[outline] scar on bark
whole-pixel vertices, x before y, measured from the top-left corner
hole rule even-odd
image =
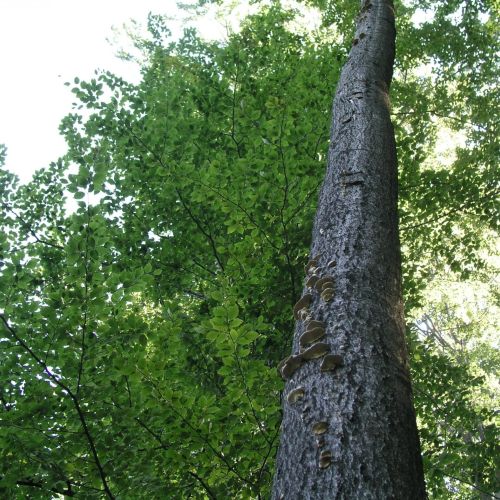
[[[363,13],[367,11],[372,7],[371,0],[366,0],[360,12],[361,13]]]
[[[351,172],[343,171],[341,173],[342,180],[341,182],[344,188],[348,186],[361,185],[364,183],[363,179],[359,178],[363,176],[364,172],[362,171],[355,171]]]
[[[302,413],[302,418],[306,418],[304,417],[310,412],[311,408],[311,407],[310,403],[306,403],[303,408]]]

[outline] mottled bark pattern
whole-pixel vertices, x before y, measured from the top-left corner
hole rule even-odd
[[[381,499],[413,500],[426,498],[405,346],[397,214],[397,167],[393,128],[390,121],[388,91],[392,75],[395,33],[393,8],[391,0],[367,0],[362,4],[352,49],[339,81],[333,107],[333,121],[328,165],[314,227],[311,256],[319,256],[308,267],[305,282],[318,283],[318,277],[332,276],[334,281],[333,297],[314,286],[304,288],[304,294],[311,293],[313,298],[309,308],[300,310],[294,338],[293,354],[300,354],[299,338],[307,330],[308,320],[324,321],[326,333],[318,342],[329,343],[331,355],[339,355],[343,363],[328,371],[320,371],[322,358],[304,361],[286,383],[282,432],[273,492],[273,499]],[[287,400],[286,395],[300,386],[304,391],[300,398]]]

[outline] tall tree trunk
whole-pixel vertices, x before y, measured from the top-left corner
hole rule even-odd
[[[278,367],[286,381],[281,441],[273,490],[273,499],[426,499],[419,443],[413,406],[404,334],[397,210],[397,167],[394,134],[390,118],[388,92],[392,76],[395,40],[394,12],[391,0],[366,0],[362,5],[350,55],[341,75],[333,105],[333,120],[328,164],[313,231],[312,258],[306,269],[306,284],[302,298],[294,310],[297,320],[292,356]]]

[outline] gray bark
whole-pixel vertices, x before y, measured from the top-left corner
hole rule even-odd
[[[333,120],[327,169],[313,231],[312,258],[306,269],[306,283],[302,301],[295,309],[297,320],[291,359],[279,367],[286,381],[283,401],[283,421],[272,498],[277,499],[394,499],[409,500],[426,498],[419,442],[413,405],[404,333],[397,209],[397,166],[394,134],[390,118],[388,92],[392,76],[395,39],[394,14],[391,0],[367,0],[362,4],[352,49],[339,81],[333,105]]]

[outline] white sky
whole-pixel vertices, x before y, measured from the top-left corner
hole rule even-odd
[[[0,57],[2,72],[0,80],[0,143],[5,143],[8,149],[6,166],[17,173],[23,181],[28,180],[34,171],[55,160],[65,152],[65,144],[58,132],[59,121],[71,111],[72,94],[64,82],[73,80],[75,76],[85,79],[92,78],[95,69],[106,69],[133,81],[138,79],[138,69],[134,64],[121,61],[114,56],[120,46],[113,47],[107,40],[116,38],[111,27],[120,28],[132,18],[145,26],[148,12],[176,15],[176,0],[0,0]]]
[[[115,57],[117,50],[126,44],[126,36],[117,37],[116,32],[132,19],[145,26],[148,12],[178,17],[177,0],[0,0],[0,58],[2,70],[0,81],[0,143],[5,143],[8,149],[6,166],[19,175],[22,181],[29,180],[34,171],[55,160],[65,152],[65,145],[57,130],[62,117],[71,112],[73,96],[63,82],[72,81],[77,76],[82,79],[93,78],[95,69],[107,69],[131,81],[137,81],[139,74],[138,68],[134,63],[124,62]],[[228,20],[216,21],[213,11],[198,27],[206,38],[222,38],[226,31],[222,23]],[[180,23],[169,25],[176,35],[180,33]],[[244,15],[233,10],[230,17],[240,18]],[[115,40],[118,44],[114,46],[107,40]]]

